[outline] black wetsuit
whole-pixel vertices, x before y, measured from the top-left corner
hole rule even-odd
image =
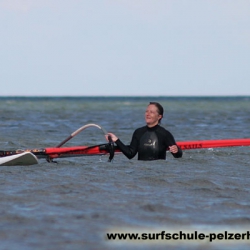
[[[166,151],[170,145],[171,146],[176,145],[175,139],[171,133],[164,128],[158,125],[151,128],[146,126],[136,129],[133,134],[132,139],[130,145],[125,145],[118,139],[116,142],[116,144],[126,157],[130,159],[134,157],[138,152],[138,160],[151,160],[166,159]],[[178,152],[172,155],[176,158],[182,157],[182,151],[178,146]]]

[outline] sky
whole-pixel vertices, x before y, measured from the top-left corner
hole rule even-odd
[[[244,0],[69,0],[0,0],[0,96],[221,96],[250,95],[250,0]]]

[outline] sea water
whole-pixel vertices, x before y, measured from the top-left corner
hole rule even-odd
[[[40,158],[38,165],[26,166],[0,167],[0,249],[13,249],[24,250],[45,249],[183,249],[249,249],[250,240],[219,240],[211,242],[207,240],[165,240],[165,234],[182,232],[215,233],[243,233],[250,229],[250,147],[230,147],[224,148],[185,150],[181,159],[176,159],[168,152],[166,160],[148,162],[129,160],[123,154],[117,154],[112,162],[107,162],[109,156],[92,156],[58,159],[56,163],[49,163]],[[68,97],[0,97],[0,150],[53,147],[57,145],[77,129],[85,124],[94,123],[117,135],[124,143],[128,144],[135,129],[144,125],[144,112],[149,101],[159,101],[165,110],[162,126],[169,130],[177,141],[241,138],[250,138],[250,117],[249,113],[250,97]],[[86,129],[65,144],[65,146],[82,145],[92,145],[106,142],[103,132],[97,128],[91,127]],[[151,240],[107,240],[107,233],[134,233],[151,235]]]

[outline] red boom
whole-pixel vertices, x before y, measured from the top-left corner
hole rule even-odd
[[[225,147],[244,146],[249,146],[250,144],[250,138],[246,138],[248,139],[231,139],[213,140],[205,140],[193,141],[177,142],[177,144],[180,148],[184,150],[191,149],[208,148]]]
[[[101,155],[108,154],[108,151],[106,149],[99,146],[88,147],[86,146],[77,146],[73,147],[53,148],[45,148],[43,153],[51,158],[66,157],[74,156],[89,155]],[[191,141],[177,142],[177,145],[183,150],[194,149],[209,148],[224,147],[245,146],[250,146],[250,138],[246,139],[233,139],[211,140],[203,140]],[[116,149],[115,152],[120,152],[119,149]]]

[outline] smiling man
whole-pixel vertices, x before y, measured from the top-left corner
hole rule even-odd
[[[153,160],[166,159],[166,151],[169,150],[176,159],[182,157],[182,150],[177,146],[174,138],[172,134],[167,130],[159,125],[163,117],[164,109],[159,103],[155,102],[150,102],[146,109],[145,116],[146,126],[139,128],[134,131],[130,145],[124,145],[121,141],[116,135],[112,133],[108,133],[108,134],[116,144],[121,151],[127,158],[132,159],[138,152],[138,160]]]

